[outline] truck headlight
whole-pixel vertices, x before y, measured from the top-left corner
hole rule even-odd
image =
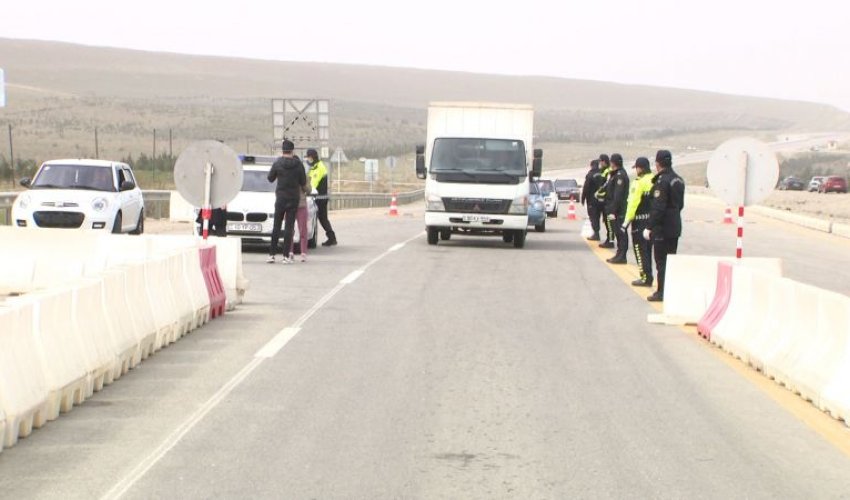
[[[528,200],[528,196],[521,196],[514,199],[511,204],[509,211],[510,214],[527,214],[529,204]]]
[[[19,199],[18,204],[21,209],[27,209],[31,202],[31,197],[27,194],[22,194],[20,198]]]
[[[426,198],[426,211],[445,211],[445,206],[441,198],[437,196],[433,195],[428,195]]]
[[[104,198],[100,197],[93,200],[91,204],[92,209],[97,212],[101,212],[105,210],[108,206],[108,201]]]

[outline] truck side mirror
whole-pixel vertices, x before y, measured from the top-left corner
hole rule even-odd
[[[543,153],[543,149],[533,149],[533,155],[531,175],[533,177],[540,177],[542,173]]]
[[[30,187],[31,183],[31,179],[29,178],[22,178],[19,182],[21,186],[28,188]]]
[[[416,171],[416,175],[418,179],[426,179],[427,173],[425,163],[425,149],[424,145],[417,145],[415,150],[416,154],[415,165]]]

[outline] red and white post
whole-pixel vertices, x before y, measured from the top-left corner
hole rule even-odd
[[[745,207],[742,205],[738,207],[737,231],[736,254],[736,259],[742,259],[743,253],[743,243],[744,221]]]
[[[211,218],[211,214],[212,210],[210,202],[211,180],[211,176],[213,171],[213,167],[211,163],[207,162],[204,169],[205,177],[204,200],[204,204],[201,210],[202,218],[202,234],[203,240],[207,240],[209,232],[209,222]]]

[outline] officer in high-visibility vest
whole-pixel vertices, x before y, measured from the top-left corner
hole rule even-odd
[[[332,246],[337,245],[337,239],[328,218],[328,172],[326,167],[322,161],[318,158],[318,152],[314,149],[308,149],[306,153],[306,160],[310,167],[309,176],[312,187],[317,193],[316,201],[318,212],[318,220],[326,235],[327,239],[321,246]]]
[[[599,158],[599,167],[601,179],[601,184],[594,194],[594,196],[598,204],[598,209],[601,211],[606,230],[606,240],[598,245],[600,248],[614,248],[614,242],[615,232],[609,219],[608,214],[605,210],[605,204],[607,189],[611,171],[610,164],[610,157],[606,154],[601,154]]]
[[[623,226],[624,230],[630,226],[633,243],[633,248],[640,273],[640,278],[632,282],[632,286],[651,287],[653,283],[652,264],[651,260],[652,250],[652,243],[643,237],[643,230],[647,228],[652,201],[653,176],[650,169],[650,161],[645,157],[638,157],[633,167],[636,171],[636,179],[631,185],[630,193],[628,198],[626,216]]]

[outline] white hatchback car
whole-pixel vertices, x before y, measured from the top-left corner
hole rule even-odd
[[[227,235],[240,237],[245,244],[270,244],[273,225],[276,183],[268,182],[268,174],[272,165],[277,158],[273,156],[240,155],[243,166],[243,183],[242,188],[235,198],[227,204]],[[317,207],[313,197],[308,196],[307,201],[308,210],[307,229],[308,248],[315,248],[317,241]],[[293,241],[299,244],[301,236],[296,223]]]
[[[121,233],[141,234],[144,230],[144,204],[143,197],[130,166],[124,163],[90,159],[69,159],[65,160],[53,160],[43,163],[32,180],[23,178],[20,183],[29,189],[17,196],[12,207],[12,224],[18,228],[57,228],[106,231]]]

